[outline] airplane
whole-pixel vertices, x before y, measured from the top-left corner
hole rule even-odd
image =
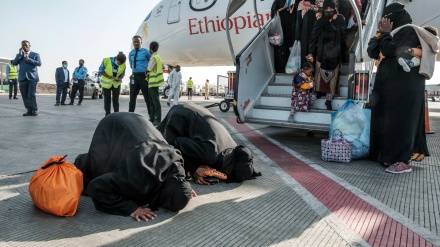
[[[148,48],[150,41],[157,41],[160,45],[160,53],[165,64],[179,64],[184,67],[213,66],[234,66],[226,36],[226,12],[229,1],[223,0],[162,0],[153,8],[140,25],[136,34],[143,38],[143,47]],[[253,1],[247,0],[244,4],[236,13],[231,16],[229,21],[231,37],[236,55],[258,31],[257,19],[254,13]],[[403,3],[411,14],[416,25],[430,25],[440,28],[440,0],[398,0]],[[270,19],[270,9],[274,0],[256,0],[261,25],[265,25]],[[240,0],[234,2],[244,2]],[[421,6],[431,6],[426,8]]]
[[[141,24],[136,34],[143,38],[143,47],[147,49],[151,41],[157,41],[160,46],[160,54],[165,64],[174,65],[178,64],[184,67],[207,66],[228,66],[233,65],[228,44],[226,37],[226,10],[228,1],[222,0],[163,0],[154,7]],[[236,53],[242,49],[247,43],[258,31],[258,23],[254,12],[253,1],[248,1],[230,18],[229,25],[230,23],[231,36]],[[270,18],[270,9],[274,0],[257,0],[260,23],[263,26]]]

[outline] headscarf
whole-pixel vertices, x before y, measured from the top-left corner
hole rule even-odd
[[[324,0],[323,5],[323,9],[324,11],[329,7],[333,9],[336,9],[336,5],[335,0]]]
[[[248,148],[241,145],[238,145],[234,150],[234,164],[233,169],[230,175],[228,175],[228,181],[233,182],[241,182],[250,179],[254,173],[253,162],[253,157],[249,149]]]
[[[184,177],[176,176],[166,180],[162,185],[159,193],[160,193],[158,200],[155,204],[159,206],[174,212],[178,211],[184,208],[189,202],[192,197],[192,190],[190,185],[188,181],[186,181]]]
[[[386,18],[390,19],[390,20],[393,24],[392,30],[393,30],[401,26],[412,23],[412,19],[410,15],[405,9],[403,4],[399,3],[393,3],[387,6],[386,6],[383,12],[383,16],[388,15]]]

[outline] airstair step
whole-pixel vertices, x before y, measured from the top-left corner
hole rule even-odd
[[[286,120],[280,121],[273,121],[265,119],[255,118],[250,118],[246,117],[245,122],[259,124],[274,126],[284,127],[291,128],[308,130],[323,131],[329,131],[329,129],[330,125],[328,124],[305,123],[306,122],[290,122]]]
[[[285,74],[277,73],[275,75],[275,79],[274,83],[277,84],[281,83],[282,84],[287,84],[291,85],[292,81],[294,75],[289,74]]]
[[[256,103],[259,105],[269,106],[280,107],[290,107],[291,103],[291,94],[271,94],[265,93],[267,94],[262,94],[258,102]],[[346,101],[348,99],[345,97],[335,97],[332,101],[332,108],[335,110],[339,109]],[[325,96],[321,98],[316,100],[311,108],[314,109],[320,109],[324,110],[327,109],[325,105],[325,100],[326,102]]]
[[[289,119],[290,113],[290,107],[282,106],[284,107],[279,107],[260,105],[255,105],[251,111],[248,114],[249,117],[277,121],[284,121]],[[330,116],[331,111],[315,110],[312,109],[308,112],[296,112],[294,116],[294,120],[298,122],[302,122],[322,124],[330,124],[331,120],[331,114]]]

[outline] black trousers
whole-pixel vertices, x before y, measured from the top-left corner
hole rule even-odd
[[[17,79],[10,79],[9,82],[9,98],[12,98],[12,91],[14,91],[14,93],[13,97],[16,98],[17,96]]]
[[[159,92],[158,87],[153,87],[148,89],[151,107],[150,111],[151,111],[150,117],[150,121],[154,123],[155,122],[160,122],[161,120],[161,106],[159,96]]]
[[[63,103],[64,105],[67,95],[68,82],[65,83],[61,84],[62,85],[57,85],[56,98],[56,103],[60,103],[60,97],[61,99],[61,103]]]
[[[130,84],[130,95],[129,108],[129,112],[134,112],[136,107],[136,100],[139,93],[140,90],[141,92],[147,107],[148,114],[150,115],[150,102],[148,94],[148,82],[144,79],[146,79],[146,77],[145,73],[135,73],[133,74],[134,84]]]
[[[104,101],[104,105],[105,115],[109,115],[111,113],[110,111],[110,107],[112,101],[113,103],[113,108],[114,112],[119,112],[119,102],[120,88],[122,87],[118,86],[116,89],[112,84],[112,87],[109,89],[103,88]]]
[[[188,100],[191,100],[192,98],[192,88],[188,88],[187,91],[188,96]]]
[[[85,81],[83,80],[78,80],[78,83],[73,83],[72,87],[72,91],[70,96],[71,100],[71,103],[74,103],[74,100],[76,96],[77,91],[79,90],[79,102],[80,104],[83,100],[84,92],[84,87]]]

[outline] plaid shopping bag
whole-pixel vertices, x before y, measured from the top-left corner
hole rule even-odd
[[[327,161],[347,163],[351,161],[352,157],[352,143],[344,138],[342,133],[339,129],[335,129],[332,134],[330,139],[322,139],[321,144],[322,160]],[[332,139],[337,136],[341,139]]]

